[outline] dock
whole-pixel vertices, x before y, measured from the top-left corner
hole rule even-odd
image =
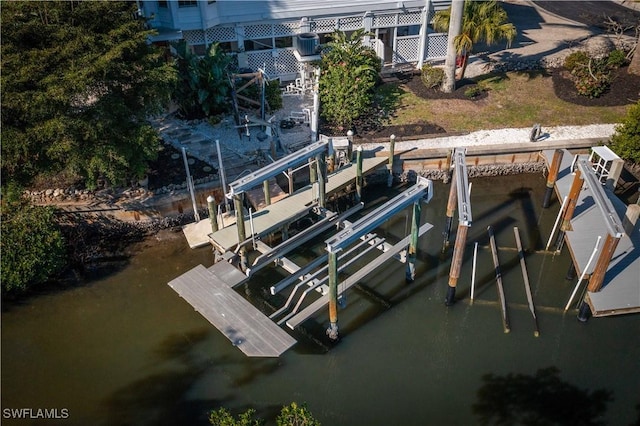
[[[247,277],[227,262],[221,261],[209,268],[199,265],[168,284],[197,311],[219,330],[237,347],[249,357],[278,357],[295,344],[296,340],[234,290],[233,287],[245,281]]]
[[[253,218],[254,231],[258,239],[273,233],[285,225],[293,222],[309,214],[315,203],[313,199],[312,185],[308,185],[294,193],[254,213]],[[212,244],[220,253],[224,253],[234,248],[238,243],[237,225],[233,224],[214,233],[210,232],[210,225],[207,234],[189,234],[188,238],[191,238],[190,245],[196,240]],[[328,182],[326,188],[326,194],[334,193],[353,183],[356,176],[356,166],[352,164],[328,176]],[[389,160],[385,157],[374,157],[363,159],[363,174],[369,174]],[[249,217],[245,215],[245,220],[248,225]],[[187,235],[187,229],[184,234]]]
[[[622,236],[607,268],[602,287],[599,292],[587,292],[586,301],[589,305],[593,316],[597,317],[640,312],[640,232],[637,228]],[[599,236],[604,237],[608,232],[601,213],[596,205],[591,189],[585,186],[580,193],[571,225],[572,229],[566,232],[565,239],[578,275],[584,272],[589,276],[594,270],[594,265],[588,265],[590,255]],[[568,195],[573,179],[571,168],[574,156],[565,150],[555,186],[556,195],[561,200]],[[621,222],[625,217],[627,206],[609,190],[605,188],[606,193]],[[551,164],[554,151],[542,151],[547,164]]]

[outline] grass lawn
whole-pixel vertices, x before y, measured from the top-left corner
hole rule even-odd
[[[570,125],[581,125],[619,122],[626,112],[628,106],[581,106],[561,100],[555,95],[552,78],[539,73],[510,72],[506,74],[481,76],[474,79],[480,87],[488,91],[488,96],[476,101],[465,99],[426,99],[415,94],[406,86],[399,83],[383,89],[387,93],[395,93],[395,111],[388,125],[403,125],[429,122],[440,126],[448,132],[464,132],[485,129],[530,127],[535,123],[539,123],[543,126]]]

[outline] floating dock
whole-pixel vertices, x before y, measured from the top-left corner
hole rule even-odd
[[[233,287],[247,280],[247,277],[227,262],[221,261],[208,268],[200,265],[168,283],[173,289],[231,341],[239,349],[249,357],[277,357],[295,344],[296,340],[235,291]]]
[[[640,312],[640,232],[637,226],[631,230],[631,234],[625,233],[620,239],[606,271],[601,291],[587,293],[585,300],[589,305],[593,316],[597,317]],[[589,258],[599,236],[604,238],[608,233],[607,227],[600,210],[596,204],[593,192],[586,184],[580,192],[571,225],[572,230],[566,231],[565,238],[578,276],[585,272],[588,276],[594,272],[594,265],[589,265]],[[560,200],[568,195],[573,181],[572,168],[574,156],[565,149],[555,186],[556,194]],[[606,187],[605,192],[621,222],[625,217],[627,206]],[[547,164],[551,164],[554,151],[544,151],[543,154]]]

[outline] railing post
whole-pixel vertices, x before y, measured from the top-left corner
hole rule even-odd
[[[393,133],[390,137],[389,155],[388,166],[389,173],[387,185],[389,187],[391,187],[393,182],[393,169],[394,163],[395,147],[395,143],[396,137]]]
[[[362,169],[363,165],[362,152],[362,147],[358,146],[356,150],[356,196],[357,202],[360,202],[362,198],[362,188],[363,184]]]
[[[271,204],[270,189],[269,183],[268,180],[264,180],[266,181],[263,181],[263,188],[265,201],[265,205],[268,206]]]

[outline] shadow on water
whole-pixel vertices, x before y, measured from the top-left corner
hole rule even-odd
[[[598,389],[593,391],[583,390],[559,378],[559,368],[553,367],[539,369],[534,375],[516,374],[511,373],[504,376],[487,374],[482,377],[483,383],[477,392],[477,400],[471,408],[481,424],[512,425],[516,424],[531,425],[586,425],[593,426],[606,424],[603,419],[606,413],[608,403],[613,401],[613,394],[610,390]]]
[[[204,341],[209,333],[205,330],[201,330],[192,333],[168,336],[155,351],[161,361],[171,361],[177,363],[180,367],[148,376],[117,390],[106,402],[108,409],[109,416],[106,423],[112,425],[206,424],[205,414],[214,406],[224,405],[225,401],[191,401],[184,398],[189,389],[207,370],[208,362],[201,360],[196,360],[192,353],[194,346]]]

